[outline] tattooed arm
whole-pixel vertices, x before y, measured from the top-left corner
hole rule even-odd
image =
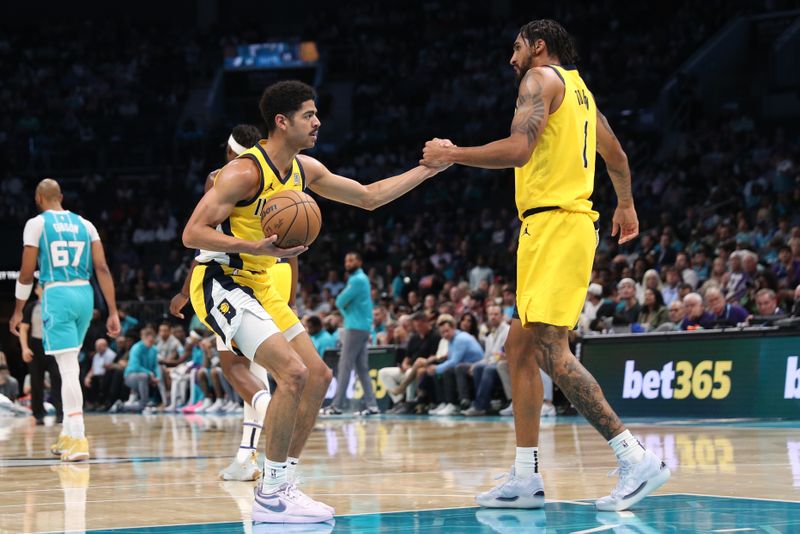
[[[597,110],[597,151],[606,163],[607,170],[613,184],[618,200],[618,205],[612,220],[612,236],[620,235],[619,243],[622,244],[635,238],[639,233],[638,218],[635,210],[631,186],[631,174],[627,157],[605,116]]]
[[[443,146],[435,140],[426,144],[420,164],[434,166],[448,164],[455,164],[492,169],[519,167],[527,163],[547,123],[549,112],[554,99],[563,95],[564,86],[551,69],[531,68],[521,81],[517,100],[516,109],[509,137],[478,147],[451,147]]]

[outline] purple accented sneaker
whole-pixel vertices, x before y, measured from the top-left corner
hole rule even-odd
[[[294,485],[285,483],[276,492],[268,494],[262,492],[260,486],[254,489],[255,499],[253,504],[252,517],[253,522],[276,523],[318,523],[331,520],[334,516],[330,511],[298,491]]]
[[[609,496],[596,500],[596,508],[601,511],[622,511],[629,508],[666,483],[671,475],[669,468],[651,450],[646,450],[644,458],[640,462],[630,463],[621,461],[618,469],[619,477],[618,483]]]
[[[537,473],[530,477],[524,479],[516,476],[515,469],[513,466],[507,476],[507,480],[489,491],[481,494],[476,497],[477,504],[483,507],[492,508],[506,508],[536,509],[544,507],[545,497],[541,474]]]

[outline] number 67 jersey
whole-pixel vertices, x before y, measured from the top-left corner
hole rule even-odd
[[[58,211],[48,210],[27,221],[23,234],[23,245],[39,248],[38,261],[40,282],[45,285],[57,282],[89,281],[93,272],[93,264],[91,250],[91,243],[100,239],[97,231],[92,223],[69,211]]]
[[[69,211],[56,211],[48,210],[29,220],[26,224],[23,235],[23,245],[38,248],[39,279],[44,288],[42,307],[43,333],[43,342],[46,355],[55,355],[76,350],[81,347],[93,313],[94,301],[93,290],[89,282],[93,272],[92,242],[99,241],[98,232],[92,223]]]

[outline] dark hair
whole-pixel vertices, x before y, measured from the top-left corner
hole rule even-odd
[[[428,321],[429,319],[424,312],[420,311],[418,311],[411,316],[411,320],[414,321]]]
[[[248,124],[239,124],[233,128],[231,134],[234,140],[240,145],[246,148],[251,148],[261,139],[262,135],[261,131],[255,126]]]
[[[279,113],[288,117],[299,110],[304,102],[316,99],[316,93],[312,87],[300,81],[293,80],[279,82],[268,86],[264,91],[260,100],[259,107],[262,117],[266,125],[268,132],[272,132],[276,129],[275,118]]]
[[[662,293],[657,289],[646,288],[645,291],[652,291],[654,295],[655,305],[653,308],[654,310],[658,310],[663,307],[664,307],[665,303]]]
[[[355,256],[358,261],[362,261],[363,263],[363,259],[361,253],[357,251],[351,250],[352,251],[348,251],[345,256],[351,255]]]
[[[461,315],[458,322],[459,328],[464,318],[469,317],[471,318],[471,326],[469,331],[467,332],[477,339],[478,338],[479,330],[478,320],[476,316],[471,312],[466,312]]]
[[[322,328],[322,322],[318,315],[312,315],[308,317],[307,316],[306,320],[309,326],[315,328]]]
[[[519,33],[531,46],[535,40],[540,39],[544,41],[550,54],[558,58],[561,63],[567,65],[576,64],[578,60],[578,56],[573,38],[569,34],[559,23],[550,19],[534,20],[522,26]]]

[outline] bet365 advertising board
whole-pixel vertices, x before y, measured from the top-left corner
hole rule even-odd
[[[610,403],[620,415],[641,416],[718,417],[730,418],[747,417],[767,417],[800,418],[800,334],[786,335],[781,333],[759,334],[742,332],[729,334],[695,333],[664,335],[633,335],[587,338],[581,346],[581,361],[598,381]]]

